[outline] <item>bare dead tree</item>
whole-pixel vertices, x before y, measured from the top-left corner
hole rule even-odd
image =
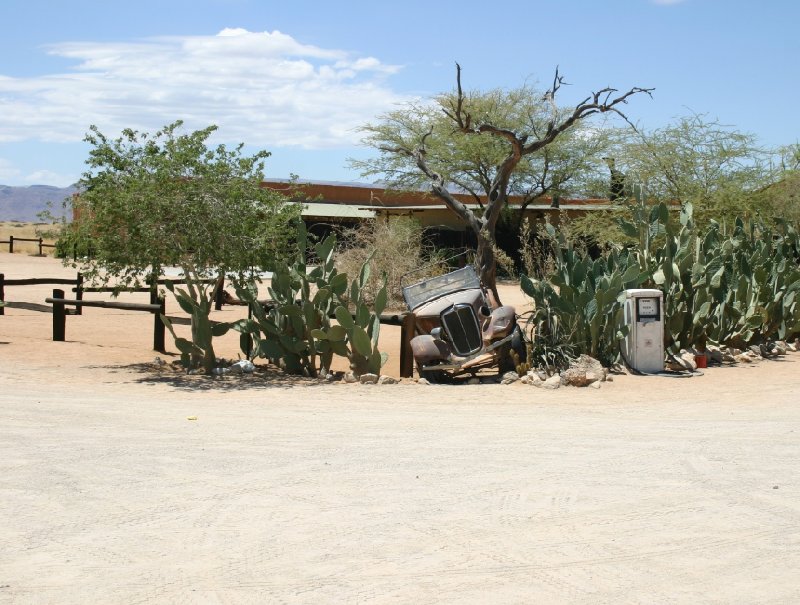
[[[565,81],[556,68],[552,86],[546,91],[542,100],[550,104],[552,111],[552,116],[544,132],[520,133],[500,127],[488,122],[482,122],[468,111],[466,98],[461,85],[461,67],[457,62],[457,90],[455,98],[443,112],[452,121],[455,131],[471,136],[492,136],[504,140],[508,146],[508,153],[496,170],[488,191],[488,199],[478,214],[455,198],[449,190],[443,176],[431,169],[426,159],[425,143],[432,131],[423,136],[417,148],[397,147],[380,147],[382,151],[401,154],[413,159],[416,165],[430,180],[432,193],[465,222],[474,233],[477,241],[476,259],[482,281],[500,303],[496,285],[495,230],[502,209],[507,203],[510,179],[522,158],[544,148],[577,123],[595,114],[610,113],[616,114],[632,125],[620,108],[632,96],[643,93],[651,96],[654,89],[635,87],[621,94],[616,88],[606,87],[588,96],[575,106],[566,116],[559,117],[556,104],[556,95]]]

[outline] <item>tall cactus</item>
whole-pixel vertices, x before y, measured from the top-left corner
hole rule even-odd
[[[664,293],[664,317],[665,345],[674,351],[711,342],[741,347],[770,339],[792,337],[800,331],[800,236],[794,226],[779,220],[772,228],[760,221],[745,222],[738,218],[728,234],[713,220],[705,233],[699,234],[693,222],[691,204],[683,205],[678,222],[663,202],[648,208],[641,199],[632,207],[631,220],[618,221],[623,232],[637,243],[626,249],[611,248],[602,258],[593,261],[578,253],[560,236],[555,251],[556,269],[547,281],[535,281],[522,276],[522,289],[534,299],[536,306],[532,319],[541,334],[557,318],[556,323],[572,349],[607,359],[613,354],[618,334],[613,333],[614,292],[640,285],[660,288]],[[547,226],[552,240],[556,240],[554,228]]]
[[[170,320],[162,314],[161,319],[174,338],[176,346],[181,353],[181,363],[188,369],[202,369],[207,373],[211,373],[216,363],[216,359],[213,344],[213,338],[224,335],[230,329],[231,324],[227,322],[211,322],[210,315],[216,292],[221,283],[218,279],[212,289],[204,285],[191,268],[185,266],[184,273],[187,289],[178,288],[170,281],[166,281],[166,287],[175,297],[179,305],[191,317],[191,340],[177,336]]]
[[[620,293],[626,288],[637,287],[649,276],[636,256],[625,251],[613,251],[605,257],[594,260],[574,249],[570,242],[548,225],[547,230],[553,244],[556,264],[553,274],[546,280],[534,280],[524,275],[520,278],[523,292],[533,299],[534,311],[529,321],[533,345],[537,347],[537,339],[549,338],[547,331],[555,324],[568,341],[569,349],[574,355],[585,353],[607,364],[613,364],[619,353],[618,340],[625,335],[625,329],[621,326],[623,298]]]
[[[371,254],[361,267],[358,278],[350,283],[348,302],[339,295],[339,302],[334,311],[338,324],[325,329],[317,329],[311,334],[320,341],[329,343],[337,353],[346,355],[350,363],[350,369],[357,376],[368,373],[379,374],[381,368],[386,362],[388,355],[379,351],[378,344],[380,329],[380,315],[385,308],[387,300],[386,280],[384,275],[383,283],[371,308],[365,301],[363,295],[370,273]],[[345,303],[349,302],[353,309],[352,314]]]
[[[378,373],[388,355],[379,351],[380,315],[386,306],[387,296],[385,281],[372,306],[367,304],[362,295],[369,276],[371,255],[361,268],[358,278],[350,282],[346,273],[338,273],[334,263],[335,236],[331,235],[312,247],[319,264],[310,269],[305,261],[311,249],[305,228],[301,223],[298,227],[298,256],[292,264],[276,268],[268,290],[273,303],[267,310],[257,301],[257,284],[253,282],[236,288],[238,296],[250,304],[252,318],[234,323],[233,327],[241,333],[243,349],[246,339],[253,338],[256,343],[250,356],[266,358],[290,373],[316,377],[320,370],[329,371],[334,355],[348,357],[353,374]],[[354,316],[347,308],[348,303],[354,306]],[[336,318],[338,324],[331,323],[332,316]]]
[[[348,275],[337,273],[333,256],[337,238],[332,234],[310,248],[305,225],[298,223],[298,255],[292,264],[279,266],[274,271],[269,289],[273,305],[267,310],[257,300],[257,283],[251,282],[237,287],[237,295],[249,304],[252,318],[238,322],[232,327],[242,333],[243,344],[248,337],[255,339],[255,346],[250,356],[267,358],[281,367],[288,373],[316,377],[320,370],[329,370],[334,353],[344,354],[343,348],[327,340],[319,340],[314,336],[313,331],[330,327],[330,317],[338,299],[347,290]],[[309,270],[305,260],[312,249],[320,263]]]

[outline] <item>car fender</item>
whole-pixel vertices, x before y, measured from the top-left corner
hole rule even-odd
[[[485,341],[491,341],[505,336],[510,334],[516,324],[516,315],[515,308],[511,306],[505,305],[492,310],[491,314],[483,329]]]
[[[414,337],[411,341],[411,346],[414,358],[418,363],[425,364],[438,361],[445,361],[449,359],[450,355],[450,350],[448,346],[445,342],[430,335],[421,335]]]

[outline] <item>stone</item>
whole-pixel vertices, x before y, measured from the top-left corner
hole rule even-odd
[[[481,383],[480,379],[474,376],[469,379],[468,378],[467,384],[470,385],[477,385],[481,384]]]
[[[788,350],[787,343],[783,341],[776,341],[774,344],[774,350],[775,354],[781,356],[786,355]]]
[[[611,376],[610,374],[606,376],[605,381],[606,382],[613,382],[614,378],[612,374]]]
[[[600,389],[601,387],[601,383],[600,381],[597,381],[590,383],[588,386],[595,389]]]
[[[542,380],[536,372],[531,370],[524,376],[520,379],[520,383],[532,386],[541,386]]]
[[[741,353],[732,357],[734,362],[741,363],[751,363],[755,360],[752,356],[745,353]]]
[[[343,375],[341,373],[331,372],[330,371],[325,374],[324,379],[327,382],[336,382],[342,380]]]
[[[719,347],[710,346],[707,350],[709,361],[716,363],[723,363],[723,354]]]
[[[343,379],[345,383],[350,383],[350,384],[358,382],[359,379],[351,372],[347,372],[344,376]]]
[[[560,388],[561,384],[561,375],[556,374],[541,383],[541,388],[550,389],[552,390]]]
[[[377,384],[379,379],[378,375],[371,373],[366,373],[361,375],[358,380],[362,384]]]
[[[427,379],[423,378],[419,378],[417,381],[417,384],[424,385],[429,385],[431,384]]]
[[[217,367],[212,369],[212,375],[219,376],[224,376],[230,372],[229,368]],[[199,374],[204,373],[199,369],[194,369],[189,371],[190,376],[191,375]]]
[[[696,365],[693,356],[690,357],[688,353],[687,355],[670,356],[666,363],[666,369],[674,372],[691,371],[696,370]]]
[[[501,380],[501,384],[508,385],[518,381],[520,377],[516,372],[510,371],[503,374]]]
[[[590,371],[586,373],[586,378],[590,385],[595,382],[601,382],[605,380],[605,375],[597,375],[594,371]]]
[[[240,367],[243,373],[247,374],[254,373],[256,369],[256,367],[250,360],[244,359],[236,362],[232,365]]]
[[[561,372],[561,384],[566,385],[584,387],[592,383],[605,379],[606,373],[605,369],[599,361],[587,355],[581,355],[578,359],[573,361],[570,365],[568,369]]]
[[[685,366],[692,371],[694,371],[698,368],[695,359],[695,354],[690,351],[681,351],[680,358],[684,363]]]
[[[797,352],[797,347],[792,343],[787,343],[787,351],[790,352]]]
[[[385,375],[381,375],[379,379],[378,380],[378,384],[385,385],[390,385],[397,384],[398,380],[394,377]]]

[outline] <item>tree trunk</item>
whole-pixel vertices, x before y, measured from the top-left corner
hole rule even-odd
[[[476,232],[477,245],[476,256],[476,266],[483,286],[490,290],[496,304],[500,306],[501,302],[497,289],[496,280],[496,262],[494,248],[494,242],[489,236],[486,230],[484,229]]]

